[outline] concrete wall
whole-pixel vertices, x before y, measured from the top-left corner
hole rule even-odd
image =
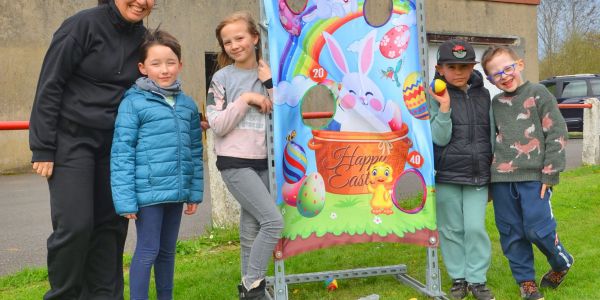
[[[0,97],[0,120],[28,120],[43,56],[53,33],[63,20],[74,12],[93,5],[97,1],[56,1],[37,0],[33,1],[0,1],[0,52],[4,56],[0,60],[0,89],[2,93]],[[0,173],[29,168],[30,152],[28,146],[28,136],[27,131],[0,131]]]
[[[0,1],[0,52],[5,56],[0,61],[0,88],[3,92],[0,98],[0,120],[28,120],[42,59],[53,33],[65,18],[84,8],[96,6],[97,0],[33,0],[29,1]],[[204,103],[206,86],[204,53],[219,51],[214,34],[215,25],[226,15],[236,10],[248,10],[258,16],[258,0],[223,0],[217,1],[195,0],[156,0],[157,6],[146,22],[148,27],[154,28],[159,25],[176,36],[182,44],[184,68],[182,72],[184,90],[200,103]],[[472,0],[427,0],[425,4],[426,26],[428,32],[439,32],[462,35],[517,36],[521,42],[519,46],[527,63],[526,76],[532,80],[537,80],[537,45],[536,6]],[[212,138],[209,133],[207,144],[208,160],[206,177],[210,178],[210,193],[213,206],[213,222],[218,226],[226,226],[236,221],[228,212],[236,211],[236,205],[220,179],[220,175],[214,166],[215,157],[212,153]],[[0,131],[0,174],[29,168],[30,153],[28,148],[27,131]],[[382,6],[386,3],[380,0]]]
[[[0,88],[3,92],[0,98],[0,121],[17,120],[28,120],[35,92],[36,85],[43,57],[54,32],[65,18],[85,8],[94,7],[98,0],[32,0],[30,1],[0,1],[0,52],[4,57],[0,61]],[[205,96],[204,55],[205,51],[217,51],[218,47],[214,34],[214,27],[226,15],[235,10],[243,10],[258,11],[256,0],[252,1],[222,0],[218,1],[180,0],[157,0],[156,8],[146,22],[149,27],[157,27],[160,23],[162,28],[171,32],[182,42],[184,67],[182,74],[184,89],[201,104]],[[29,169],[30,153],[28,146],[28,131],[0,131],[0,174]]]
[[[82,9],[96,5],[96,0],[33,0],[29,1],[0,1],[0,50],[5,56],[0,62],[0,88],[3,92],[0,98],[0,120],[28,120],[42,59],[53,33],[65,18]],[[519,36],[527,65],[525,73],[528,79],[536,81],[538,77],[536,13],[537,6],[489,1],[465,0],[425,0],[427,32],[444,32],[468,35],[473,34],[496,36]],[[219,51],[214,34],[214,26],[226,15],[235,10],[249,10],[258,16],[258,0],[241,1],[235,0],[208,1],[204,0],[157,0],[157,6],[147,21],[148,27],[155,27],[159,25],[179,38],[183,47],[184,68],[182,73],[185,90],[201,104],[205,97],[204,52]],[[28,148],[26,131],[2,131],[0,135],[0,174],[21,168],[28,168],[30,157]]]

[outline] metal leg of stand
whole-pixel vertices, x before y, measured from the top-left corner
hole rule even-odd
[[[426,276],[426,288],[430,295],[439,295],[443,297],[435,297],[438,299],[448,299],[442,296],[444,295],[441,289],[441,281],[440,272],[438,264],[437,248],[427,247],[427,257],[426,261],[427,265]]]
[[[274,263],[275,274],[274,291],[274,300],[288,300],[288,290],[286,281],[285,276],[284,264],[284,260],[275,260]]]

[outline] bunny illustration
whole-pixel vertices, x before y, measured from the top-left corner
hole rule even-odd
[[[327,19],[333,17],[343,17],[358,10],[358,0],[316,0],[316,9],[312,12],[306,15],[302,18],[304,22],[309,22],[315,19]]]
[[[391,101],[385,101],[383,94],[376,84],[367,76],[373,64],[375,44],[376,30],[373,30],[363,39],[359,47],[358,60],[358,72],[350,72],[344,52],[335,38],[327,32],[322,33],[333,61],[335,65],[343,75],[342,82],[342,88],[339,93],[335,115],[328,127],[329,130],[366,132],[387,132],[391,131],[390,124],[394,124],[394,127],[402,123],[400,114],[396,113],[398,107]]]

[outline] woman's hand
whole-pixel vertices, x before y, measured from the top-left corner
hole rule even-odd
[[[35,170],[37,174],[41,175],[43,177],[50,178],[52,175],[54,162],[34,162],[33,165],[33,170]]]
[[[258,78],[261,82],[265,82],[267,80],[272,78],[270,67],[268,66],[264,60],[260,59],[258,62]]]
[[[433,92],[431,86],[428,90],[429,94],[433,97],[434,100],[438,102],[440,106],[439,111],[445,113],[449,111],[450,109],[450,98],[447,88],[441,96],[439,96]]]

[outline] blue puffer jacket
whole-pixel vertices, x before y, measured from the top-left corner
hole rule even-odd
[[[139,212],[137,208],[162,203],[201,203],[203,196],[203,170],[201,130],[198,109],[194,101],[183,93],[179,93],[175,98],[175,104],[172,108],[161,95],[142,90],[135,85],[125,93],[124,99],[119,107],[116,121],[111,154],[111,182],[114,206],[118,215],[122,215]]]

